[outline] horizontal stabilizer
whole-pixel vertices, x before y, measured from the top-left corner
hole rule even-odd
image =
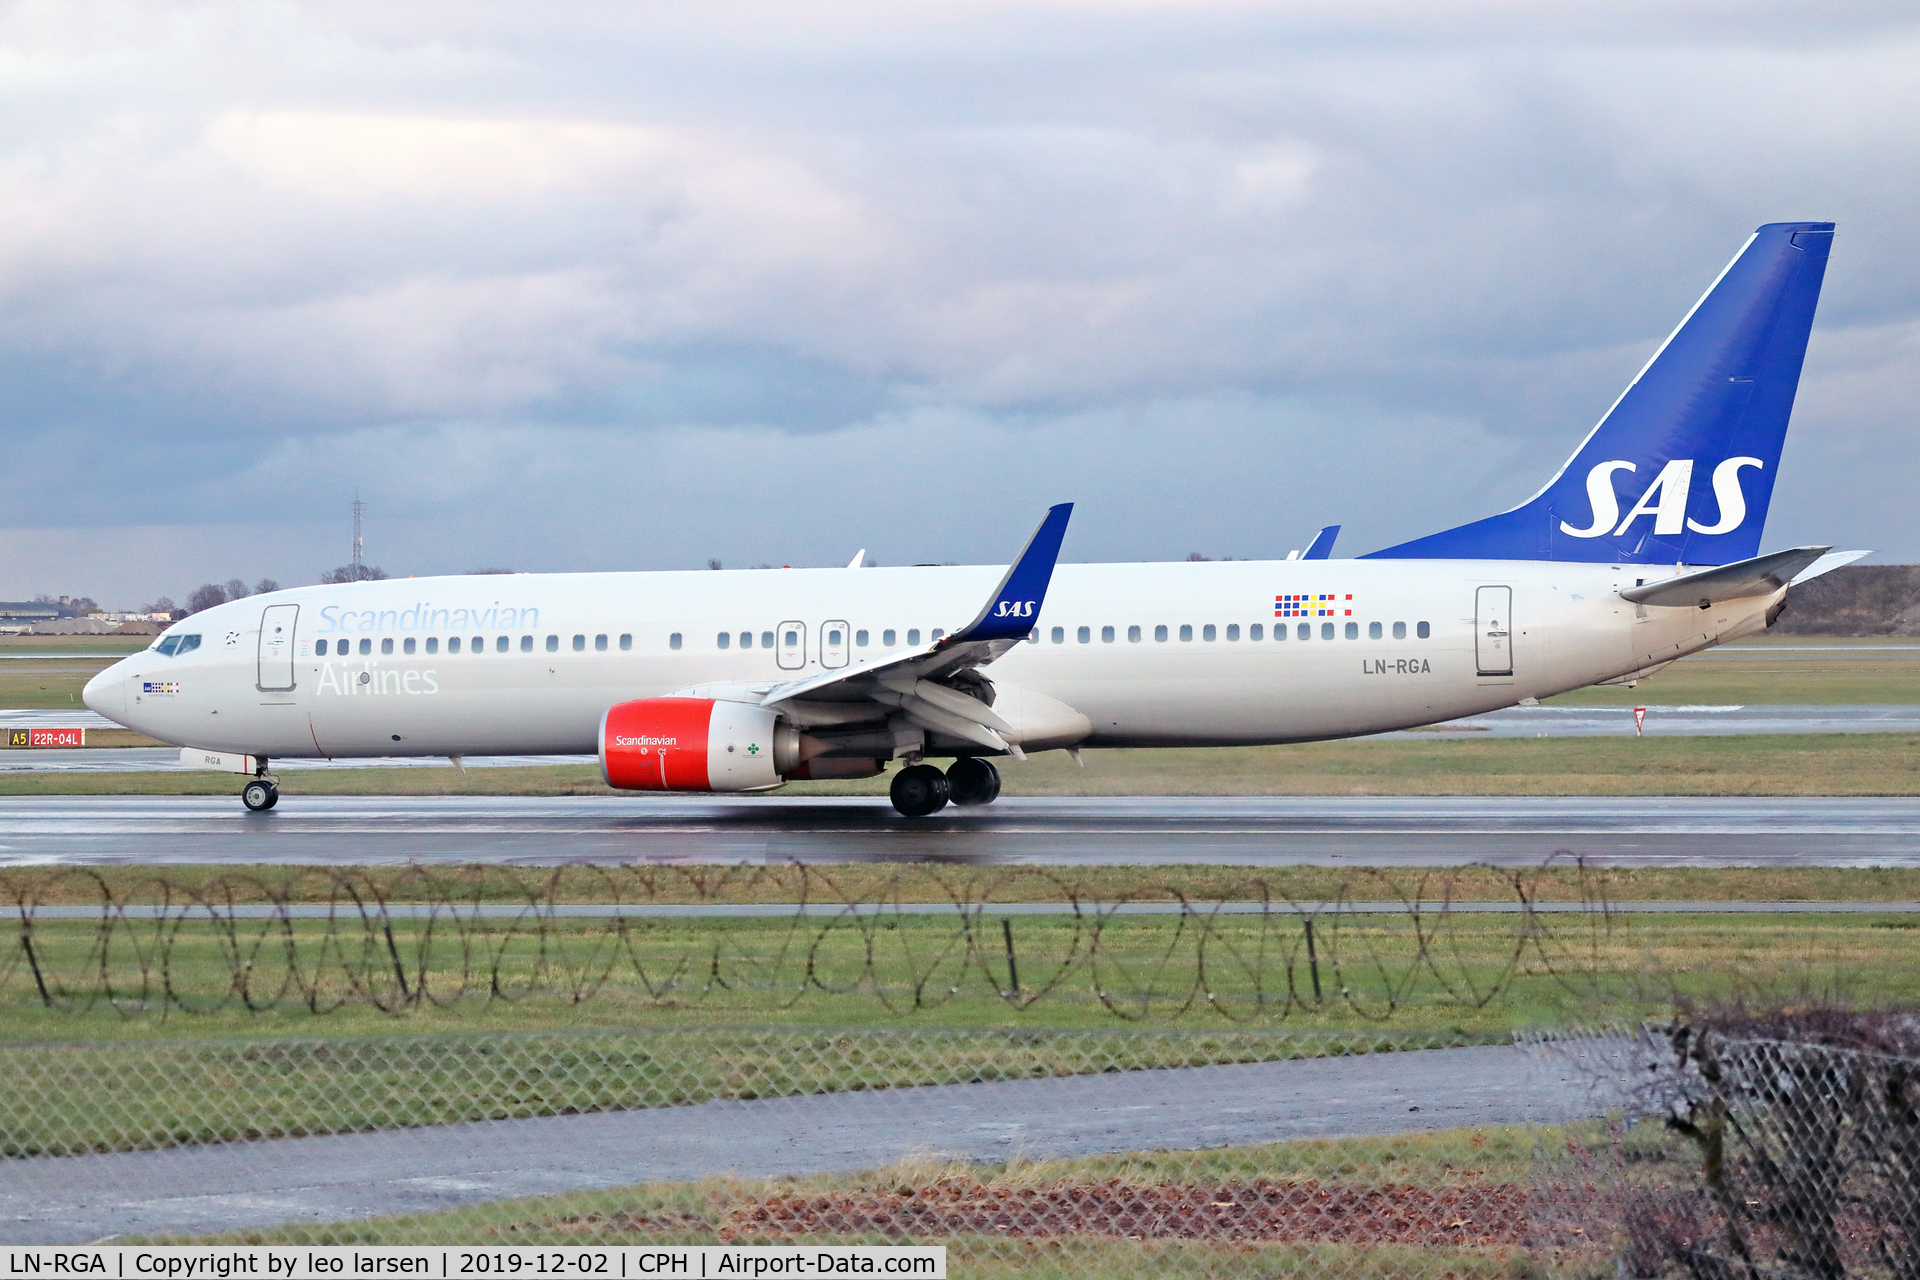
[[[1832,548],[1823,546],[1796,548],[1621,591],[1621,596],[1631,602],[1659,607],[1707,607],[1715,603],[1770,594],[1788,586],[1801,571],[1821,560]]]
[[[1792,579],[1794,585],[1814,579],[1873,553],[1869,550],[1851,550],[1830,553],[1822,556]]]

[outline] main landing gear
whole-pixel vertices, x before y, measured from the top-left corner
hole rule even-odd
[[[250,780],[242,789],[241,798],[246,808],[252,812],[263,812],[271,809],[277,804],[279,797],[277,784],[265,775],[265,761],[261,761],[261,773]]]
[[[905,817],[923,817],[936,813],[950,802],[962,806],[985,805],[998,798],[1001,783],[998,771],[990,761],[973,757],[960,758],[944,773],[933,765],[915,764],[901,769],[894,778],[889,791],[893,805]]]

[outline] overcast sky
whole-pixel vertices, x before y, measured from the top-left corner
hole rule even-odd
[[[1912,4],[1302,2],[559,3],[106,4],[53,0],[0,8],[0,597],[72,592],[123,606],[235,576],[305,583],[347,558],[353,494],[367,501],[367,556],[393,573],[842,563],[863,545],[883,563],[1005,561],[1052,501],[1078,501],[1069,560],[1284,556],[1325,522],[1345,525],[1338,553],[1355,554],[1512,506],[1552,472],[1759,222],[1827,218],[1840,224],[1765,543],[1876,547],[1881,562],[1920,560],[1920,455],[1910,423],[1920,396],[1920,31]]]

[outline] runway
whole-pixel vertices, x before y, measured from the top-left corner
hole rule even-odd
[[[730,1174],[762,1178],[872,1169],[913,1156],[990,1163],[1145,1150],[1190,1150],[1304,1139],[1381,1135],[1474,1126],[1555,1123],[1596,1113],[1611,1099],[1603,1081],[1574,1057],[1479,1047],[802,1096],[109,1155],[0,1161],[0,1217],[9,1243],[71,1243],[124,1234],[198,1234],[435,1211],[517,1197]]]
[[[669,864],[939,862],[956,864],[1445,866],[1466,864],[1535,865],[1556,854],[1576,854],[1606,866],[1920,866],[1920,798],[1491,797],[1341,797],[1006,799],[984,809],[948,809],[928,820],[904,820],[882,799],[651,796],[511,797],[291,797],[270,813],[249,815],[234,797],[0,797],[0,865],[249,863],[320,864],[653,862]]]

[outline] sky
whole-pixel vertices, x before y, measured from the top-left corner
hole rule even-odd
[[[0,598],[74,593],[123,609],[234,577],[306,584],[348,559],[353,497],[366,502],[366,559],[393,574],[844,564],[861,547],[881,563],[1006,562],[1051,502],[1078,502],[1066,560],[1282,557],[1325,523],[1345,526],[1335,555],[1357,554],[1513,506],[1551,475],[1758,223],[1818,219],[1840,223],[1764,544],[1873,547],[1880,562],[1920,561],[1920,456],[1909,421],[1920,396],[1920,20],[1910,4],[1684,0],[1606,5],[1495,0],[1004,0],[793,4],[458,0],[314,4],[28,1],[0,6]]]

